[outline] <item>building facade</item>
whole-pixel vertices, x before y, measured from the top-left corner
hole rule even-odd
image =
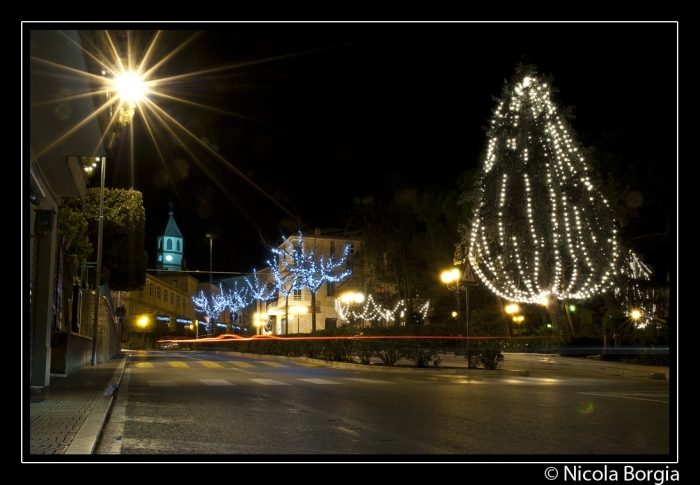
[[[341,259],[347,247],[347,254],[342,265],[334,269],[333,273],[337,275],[347,271],[351,274],[337,282],[325,281],[313,296],[309,287],[299,283],[296,288],[290,288],[291,281],[282,289],[277,289],[274,297],[267,302],[265,306],[267,315],[273,320],[272,333],[281,334],[311,333],[313,323],[313,313],[316,314],[316,330],[331,329],[348,322],[341,321],[336,308],[336,300],[345,293],[357,291],[362,288],[362,282],[354,271],[355,253],[361,249],[361,241],[347,238],[344,234],[335,234],[329,230],[324,236],[318,228],[313,233],[301,236],[301,245],[298,233],[286,239],[279,247],[285,247],[308,253],[313,250],[313,260],[318,263],[322,259],[327,262],[330,258]],[[278,257],[276,261],[280,273],[284,274],[286,267]],[[272,272],[269,278],[274,283]]]
[[[42,387],[49,386],[53,363],[64,369],[63,375],[77,367],[86,365],[84,356],[91,354],[93,331],[80,335],[67,325],[66,302],[72,297],[70,271],[61,237],[57,232],[56,217],[64,197],[77,197],[84,199],[88,182],[85,172],[84,160],[103,160],[111,154],[103,136],[105,129],[97,109],[106,99],[105,92],[93,88],[81,37],[77,30],[30,30],[23,46],[29,81],[29,106],[24,112],[29,120],[29,135],[23,163],[23,189],[29,192],[28,225],[22,233],[27,239],[22,248],[30,265],[22,277],[28,277],[28,318],[23,319],[24,352],[28,357],[28,379],[31,386]]]

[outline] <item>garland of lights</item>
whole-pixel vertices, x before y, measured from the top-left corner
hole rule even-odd
[[[254,270],[253,275],[253,284],[247,277],[245,280],[248,285],[249,286],[252,298],[256,300],[265,301],[272,298],[274,295],[267,283],[261,283],[258,277],[256,270]]]
[[[337,273],[339,267],[344,267],[350,246],[345,245],[343,254],[338,259],[332,254],[328,259],[323,256],[317,257],[313,248],[306,248],[303,236],[300,231],[296,237],[285,239],[280,248],[272,248],[272,252],[277,256],[282,269],[286,275],[292,275],[292,279],[297,282],[297,289],[308,288],[314,295],[324,282],[339,282],[351,274],[351,270],[347,269]],[[277,281],[281,273],[278,267],[277,271],[273,271],[273,275]]]
[[[341,320],[348,321],[359,319],[368,321],[382,319],[388,322],[393,320],[397,314],[402,318],[407,314],[408,310],[404,300],[399,301],[392,311],[374,302],[372,295],[369,295],[365,303],[360,310],[356,304],[350,303],[346,304],[342,302],[340,298],[336,298],[335,303],[335,307],[336,313]],[[429,310],[430,302],[429,300],[419,307],[417,311],[422,314],[423,318],[426,318]]]
[[[529,68],[504,87],[504,97],[493,112],[488,133],[488,143],[476,194],[474,215],[469,236],[468,258],[479,278],[490,290],[509,301],[527,303],[572,299],[586,299],[614,288],[619,265],[624,261],[629,264],[622,270],[648,280],[650,272],[634,255],[622,257],[618,242],[617,225],[611,207],[590,176],[590,169],[573,140],[570,129],[550,97],[552,89]]]
[[[191,298],[198,312],[206,314],[213,320],[217,320],[220,315],[227,309],[234,313],[247,306],[252,302],[248,295],[248,288],[239,289],[235,281],[234,288],[224,292],[224,288],[219,284],[220,292],[209,297],[205,295],[201,290],[199,296],[194,296]]]

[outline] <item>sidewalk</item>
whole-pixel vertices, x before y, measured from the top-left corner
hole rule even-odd
[[[29,438],[28,451],[29,455],[89,455],[93,453],[113,401],[112,393],[119,386],[128,356],[128,351],[122,351],[106,363],[85,367],[64,378],[52,376],[50,386],[42,389],[29,388]],[[431,368],[369,366],[358,364],[331,362],[313,359],[314,363],[336,368],[357,368],[361,370],[376,371],[463,374],[506,374],[526,376],[537,369],[551,369],[578,371],[629,377],[641,377],[670,380],[669,367],[657,367],[634,364],[621,361],[603,361],[581,357],[564,357],[548,354],[504,353],[504,360],[497,370],[468,369],[466,360],[461,356],[443,354],[441,367]],[[308,358],[270,357],[282,360],[309,360]],[[23,452],[27,449],[26,438],[23,434]],[[28,461],[42,461],[37,456]]]
[[[89,455],[93,452],[113,400],[112,392],[118,387],[125,367],[128,354],[121,351],[106,363],[82,368],[67,377],[51,377],[49,386],[42,388],[30,388],[28,393],[29,407],[29,437],[28,454],[33,455],[50,455],[55,454],[78,455]],[[27,436],[23,436],[23,453],[27,448]]]

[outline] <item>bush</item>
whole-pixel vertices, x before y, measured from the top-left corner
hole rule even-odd
[[[468,367],[473,368],[483,365],[484,369],[491,370],[497,369],[503,359],[501,339],[489,338],[470,341],[469,350],[465,353],[465,357],[468,361]]]
[[[371,363],[371,359],[376,355],[375,348],[376,346],[374,341],[362,339],[353,341],[354,353],[360,361],[360,363],[368,365]]]
[[[418,367],[428,367],[431,363],[436,367],[441,364],[441,359],[438,354],[438,350],[432,347],[413,342],[404,352],[404,358],[414,363]]]

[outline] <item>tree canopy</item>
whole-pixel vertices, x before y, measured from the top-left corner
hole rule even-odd
[[[141,192],[131,189],[112,189],[104,188],[103,218],[102,273],[108,275],[110,288],[119,291],[133,291],[145,286],[148,257],[145,248],[145,232],[146,216]],[[84,216],[88,224],[87,234],[93,250],[87,255],[87,260],[93,262],[97,260],[98,231],[99,227],[100,188],[89,188],[86,192],[85,201],[81,203],[80,199],[71,199],[66,201],[66,206],[75,211],[79,210]]]

